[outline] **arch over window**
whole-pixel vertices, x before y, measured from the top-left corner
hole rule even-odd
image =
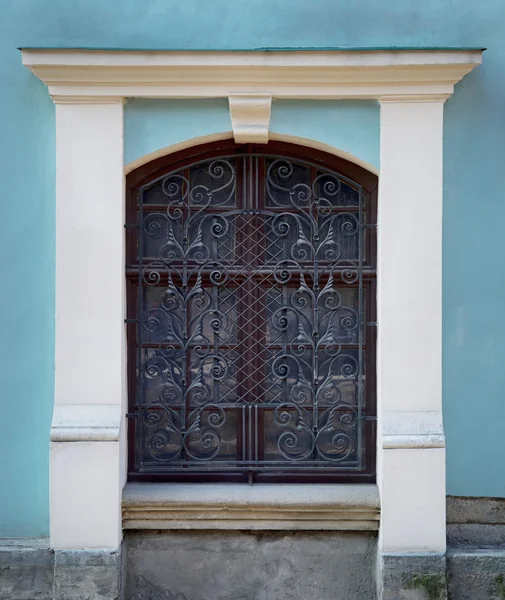
[[[237,145],[228,140],[192,148],[157,160],[135,170],[127,176],[127,267],[129,406],[129,475],[131,480],[330,481],[373,481],[375,470],[375,311],[377,178],[360,167],[335,156],[291,144]]]

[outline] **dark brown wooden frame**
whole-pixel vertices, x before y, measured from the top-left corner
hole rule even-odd
[[[140,188],[167,173],[183,168],[192,162],[220,157],[224,155],[247,155],[251,153],[271,154],[289,159],[310,162],[340,174],[361,185],[368,214],[368,222],[374,225],[377,221],[377,203],[378,181],[377,176],[356,164],[334,155],[311,148],[283,142],[271,142],[266,145],[237,145],[230,139],[192,147],[161,157],[139,167],[126,176],[126,253],[128,397],[129,415],[133,416],[136,397],[136,335],[135,326],[137,306],[136,298],[138,271],[135,267],[136,251],[136,230],[127,226],[136,222],[137,198]],[[376,299],[376,254],[377,244],[375,227],[370,227],[367,236],[367,254],[370,258],[370,264],[364,269],[363,278],[367,283],[364,289],[367,303],[367,315],[370,326],[366,329],[367,341],[367,351],[365,355],[366,382],[365,401],[367,419],[365,426],[366,471],[351,474],[335,473],[322,474],[317,477],[298,474],[265,473],[254,480],[259,481],[326,483],[375,482],[376,442],[376,339]],[[135,425],[133,419],[128,419],[128,478],[135,481],[247,481],[247,477],[240,473],[177,474],[168,476],[159,474],[143,474],[135,470]]]

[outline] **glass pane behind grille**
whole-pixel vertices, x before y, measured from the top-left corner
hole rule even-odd
[[[142,472],[168,474],[201,473],[287,473],[358,472],[365,468],[366,376],[366,313],[363,265],[367,259],[364,232],[366,213],[359,187],[333,173],[282,158],[256,156],[243,158],[229,157],[207,161],[168,175],[141,191],[139,196],[137,369],[136,420],[135,431],[137,468]]]

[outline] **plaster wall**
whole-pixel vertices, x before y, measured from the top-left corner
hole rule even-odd
[[[505,80],[502,75],[505,67],[505,4],[500,0],[481,2],[474,0],[396,0],[386,3],[375,0],[339,1],[267,0],[215,0],[211,3],[201,0],[111,0],[105,3],[100,0],[26,0],[0,2],[0,162],[2,166],[0,260],[1,283],[0,290],[0,482],[0,536],[40,536],[48,533],[49,432],[54,392],[55,175],[55,137],[54,108],[44,86],[21,65],[20,46],[213,49],[277,47],[469,46],[488,47],[483,64],[460,83],[445,108],[443,263],[443,386],[444,427],[447,439],[447,493],[454,495],[505,497],[505,478],[501,477],[505,444],[501,424],[505,418],[505,403],[501,400],[505,383],[505,321],[499,317],[505,301],[505,287],[500,274],[505,256],[502,227],[505,214],[503,195],[505,152]],[[378,168],[378,131],[374,104],[315,103],[313,108],[287,101],[274,104],[272,131],[314,139],[342,148]],[[209,118],[185,104],[177,112],[161,107],[149,110],[130,101],[125,110],[126,162],[186,137],[230,129],[224,103],[215,101]],[[166,122],[167,137],[160,138],[157,122]],[[425,181],[411,181],[412,187],[425,187]]]

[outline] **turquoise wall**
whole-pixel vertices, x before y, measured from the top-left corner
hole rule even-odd
[[[373,101],[352,102],[348,101],[297,101],[275,100],[272,105],[270,132],[314,140],[333,146],[360,159],[375,169],[379,168],[380,119],[378,103]],[[125,128],[124,137],[126,166],[140,158],[171,145],[203,136],[226,132],[233,135],[227,99],[207,100],[170,100],[130,99],[125,106]]]
[[[148,99],[129,99],[125,106],[124,129],[124,160],[126,165],[144,156],[171,145],[202,136],[207,136],[218,133],[231,132],[232,128],[230,119],[227,99],[160,100]]]
[[[448,492],[455,495],[505,496],[504,458],[505,386],[505,322],[500,316],[505,300],[503,222],[505,218],[504,184],[505,144],[505,6],[504,0],[352,0],[155,0],[1,0],[0,5],[0,141],[2,234],[0,238],[0,415],[0,535],[44,535],[48,529],[48,435],[52,409],[54,326],[54,110],[43,86],[22,67],[17,46],[157,48],[253,48],[271,46],[487,46],[483,65],[465,79],[447,104],[444,149],[444,405],[448,466]],[[334,136],[374,165],[377,161],[377,131],[370,138],[364,129],[377,123],[370,107],[351,109],[347,114],[363,109],[363,119],[346,122],[346,110],[325,106],[340,127]],[[305,131],[304,136],[313,137],[311,124],[319,122],[315,107],[306,122],[298,122],[298,108],[286,102],[274,119],[275,127]],[[128,109],[128,131],[138,131],[138,149],[157,145],[159,132],[141,133],[133,102]],[[179,136],[194,126],[180,123]],[[171,125],[168,113],[158,117]],[[127,156],[134,156],[136,148],[127,148]],[[223,113],[216,102],[215,113]],[[329,129],[320,135],[333,136]],[[157,121],[152,116],[151,132]]]

